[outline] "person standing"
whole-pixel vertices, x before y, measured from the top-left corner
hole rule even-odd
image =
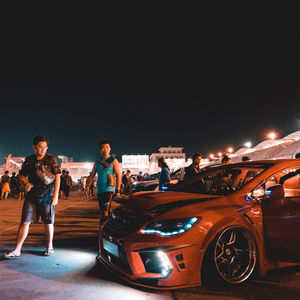
[[[158,159],[158,165],[161,169],[159,180],[159,191],[164,191],[164,186],[170,182],[170,171],[169,167],[165,161],[166,160],[162,157]]]
[[[10,180],[10,184],[11,192],[13,196],[18,196],[18,177],[17,179],[16,174],[17,173],[13,172],[11,177]]]
[[[20,179],[20,175],[18,173],[17,177],[18,183],[19,199],[19,200],[23,200],[24,198],[25,191],[24,186],[21,181]]]
[[[197,152],[193,154],[192,159],[192,164],[185,168],[185,171],[184,180],[194,177],[198,175],[200,171],[200,164],[202,156],[199,152]]]
[[[60,182],[60,169],[56,158],[52,155],[47,153],[48,145],[48,139],[44,136],[40,135],[35,137],[33,140],[33,148],[35,153],[27,157],[26,158],[19,173],[20,177],[20,180],[25,187],[26,196],[24,201],[20,226],[18,231],[16,244],[14,250],[9,252],[4,255],[6,259],[20,257],[23,244],[28,234],[31,222],[38,222],[40,217],[44,223],[44,227],[47,243],[44,255],[47,256],[54,254],[53,246],[54,224],[54,207],[58,202],[58,197]]]
[[[10,178],[8,174],[9,174],[9,171],[5,171],[4,175],[1,178],[2,187],[1,194],[1,199],[7,199],[8,195],[11,191],[10,186]]]
[[[113,157],[110,153],[111,149],[111,144],[109,140],[105,139],[99,142],[99,147],[100,155],[94,164],[92,171],[88,179],[86,191],[88,196],[90,187],[94,180],[96,173],[98,174],[97,187],[97,196],[99,205],[100,213],[100,223],[108,216],[108,209],[114,193],[118,197],[120,197],[121,175],[118,160]]]
[[[122,177],[123,191],[123,192],[125,195],[130,194],[130,183],[131,171],[129,170],[127,170],[126,175],[125,173]]]
[[[66,178],[66,171],[64,170],[62,170],[62,173],[60,177],[60,186],[59,193],[60,199],[64,199],[62,198],[66,197],[65,194]]]
[[[66,171],[65,186],[65,195],[66,199],[68,199],[70,192],[71,187],[72,185],[72,179],[70,175],[69,176],[69,171]]]
[[[221,164],[224,165],[231,164],[231,158],[226,154],[224,154],[221,160]]]
[[[140,171],[138,176],[137,179],[138,182],[142,182],[143,180],[143,178],[142,171]]]

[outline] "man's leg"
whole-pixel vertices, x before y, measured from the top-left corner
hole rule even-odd
[[[53,249],[53,242],[54,228],[54,224],[44,224],[44,229],[46,237],[46,242],[47,244],[46,249]]]
[[[18,231],[16,244],[15,249],[11,252],[15,253],[18,257],[21,253],[21,250],[24,242],[28,234],[29,230],[29,229],[31,222],[24,222],[22,223],[21,223]]]

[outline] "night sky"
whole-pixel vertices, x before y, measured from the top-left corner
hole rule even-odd
[[[249,139],[254,145],[266,139],[267,132],[274,130],[281,137],[300,129],[299,25],[296,18],[279,10],[276,14],[266,10],[251,9],[225,13],[221,7],[216,10],[196,10],[192,7],[177,7],[176,12],[160,7],[124,7],[96,10],[92,7],[77,7],[76,13],[69,10],[42,13],[35,17],[11,18],[1,26],[1,48],[2,56],[0,88],[1,108],[0,153],[1,161],[9,152],[14,156],[26,156],[32,153],[32,140],[35,135],[44,134],[49,138],[49,154],[71,156],[76,161],[92,161],[97,153],[97,143],[102,138],[109,138],[112,142],[112,152],[117,154],[120,160],[122,154],[150,154],[162,146],[182,146],[188,156],[197,150],[205,156],[212,152],[223,151],[230,145],[239,150]]]

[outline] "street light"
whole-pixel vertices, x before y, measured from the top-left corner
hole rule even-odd
[[[231,147],[230,147],[226,150],[231,154],[233,152],[233,148]]]
[[[247,142],[243,145],[246,146],[244,147],[251,148],[252,144],[251,142]]]
[[[222,153],[220,152],[218,152],[218,156],[221,157],[222,155]]]
[[[268,134],[268,137],[273,140],[277,137],[276,136],[275,132],[272,132]]]
[[[209,156],[212,160],[214,158],[214,154],[210,154]]]

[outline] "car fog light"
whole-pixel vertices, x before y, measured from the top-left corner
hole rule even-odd
[[[165,277],[170,273],[172,267],[168,257],[166,253],[162,251],[158,251],[157,254],[158,257],[160,261],[161,274]]]
[[[165,252],[161,251],[150,251],[145,252],[140,252],[140,255],[143,262],[144,263],[145,271],[151,273],[155,273],[159,274],[163,277],[166,278],[171,273],[173,268],[168,256]]]

